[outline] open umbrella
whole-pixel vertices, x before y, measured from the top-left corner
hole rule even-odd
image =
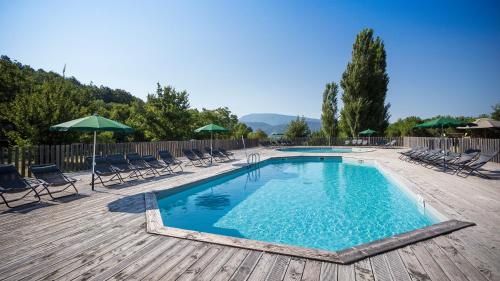
[[[94,133],[93,144],[92,169],[92,190],[94,190],[95,164],[96,137],[97,131],[107,131],[128,132],[132,132],[135,130],[130,127],[120,123],[100,116],[96,114],[93,115],[77,119],[56,125],[50,127],[49,130],[52,131],[66,132],[69,131],[92,132]]]
[[[216,132],[226,132],[230,130],[215,124],[209,124],[195,130],[195,132],[199,133],[202,132],[210,132],[211,136],[210,142],[211,156],[211,162],[212,164],[213,156],[213,133]]]
[[[375,133],[377,132],[375,131],[370,129],[366,129],[368,130],[365,130],[359,133],[359,135],[366,136],[370,136],[374,134]]]
[[[441,130],[441,138],[443,138],[443,136],[444,128],[455,127],[463,126],[467,125],[467,123],[457,119],[445,117],[440,117],[414,126],[414,128],[440,128]],[[446,146],[444,143],[444,152],[446,155]],[[444,169],[446,169],[445,160],[444,162]],[[445,159],[444,157],[443,160]]]
[[[364,136],[368,136],[368,143],[372,143],[370,141],[370,136],[376,133],[376,131],[374,130],[368,129],[366,130],[365,130],[359,133],[359,135]]]

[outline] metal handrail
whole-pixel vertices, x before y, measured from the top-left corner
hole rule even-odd
[[[248,155],[247,160],[247,164],[251,165],[260,162],[260,154],[258,153],[252,153]]]

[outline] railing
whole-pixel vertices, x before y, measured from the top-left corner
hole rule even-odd
[[[247,164],[251,165],[260,162],[260,154],[258,153],[252,153],[248,155],[247,160]]]
[[[22,176],[32,176],[28,168],[31,164],[42,164],[55,163],[62,171],[77,171],[89,169],[89,165],[86,161],[86,157],[92,155],[93,144],[89,144],[77,143],[78,144],[58,145],[45,145],[16,147],[0,147],[0,164],[14,164]],[[126,153],[136,152],[142,155],[151,155],[158,156],[158,150],[168,149],[176,158],[182,156],[182,149],[189,148],[199,148],[210,147],[210,140],[193,140],[191,141],[169,141],[147,142],[114,143],[106,144],[97,144],[96,149],[96,155],[107,155],[119,153],[125,154]],[[243,148],[242,140],[214,140],[214,147],[221,147],[227,150],[233,150]],[[247,147],[254,147],[258,145],[258,140],[247,139],[245,142]]]
[[[469,149],[478,149],[482,151],[489,152],[500,152],[500,139],[471,138],[450,138],[428,137],[404,137],[403,146],[408,147],[428,147],[434,149],[443,149],[445,148],[450,151],[461,153]],[[500,163],[500,155],[498,154],[491,160],[494,162]]]

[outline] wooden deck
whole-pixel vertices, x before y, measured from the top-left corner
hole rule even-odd
[[[343,265],[200,242],[146,233],[144,192],[159,190],[200,179],[224,170],[232,169],[240,163],[234,162],[207,168],[192,168],[182,175],[132,183],[127,186],[111,188],[98,187],[96,192],[91,192],[88,183],[89,174],[82,175],[79,184],[81,195],[68,197],[63,200],[53,201],[45,199],[43,203],[7,211],[3,204],[0,208],[0,280],[124,280],[365,280],[500,280],[500,180],[486,180],[475,177],[461,178],[398,160],[396,150],[380,150],[351,156],[375,159],[407,180],[414,192],[419,193],[439,211],[451,219],[475,222],[475,226],[382,254],[348,265]],[[279,152],[261,150],[262,155],[275,154]],[[496,163],[489,168],[500,169]]]

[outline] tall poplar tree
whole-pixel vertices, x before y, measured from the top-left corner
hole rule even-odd
[[[374,38],[372,29],[363,29],[357,36],[353,47],[352,58],[343,74],[340,84],[343,90],[342,100],[344,104],[340,118],[340,126],[344,134],[354,137],[362,130],[369,128],[378,132],[384,132],[388,125],[390,103],[386,105],[385,101],[389,79],[386,70],[386,54],[383,41],[378,36]]]
[[[331,139],[337,135],[338,129],[338,125],[337,114],[338,110],[337,103],[338,85],[334,82],[326,84],[323,94],[323,98],[321,120],[321,124],[324,135],[328,138],[329,144],[331,144]]]

